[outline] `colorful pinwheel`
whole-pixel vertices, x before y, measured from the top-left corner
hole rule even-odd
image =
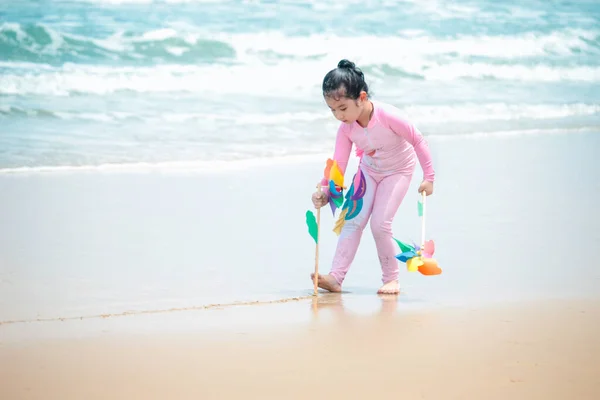
[[[422,200],[418,204],[419,215],[422,219],[422,235],[421,246],[415,244],[411,245],[400,241],[394,238],[394,239],[399,246],[402,252],[395,257],[402,262],[406,263],[409,272],[414,272],[418,271],[424,275],[439,275],[443,271],[439,268],[436,260],[432,258],[435,250],[435,244],[433,240],[425,241],[425,202],[426,196],[424,192],[422,194]]]
[[[356,217],[362,209],[364,196],[366,191],[366,181],[362,170],[359,168],[353,179],[353,182],[345,197],[345,201],[342,207],[342,211],[339,216],[334,226],[333,231],[339,236],[346,221]]]

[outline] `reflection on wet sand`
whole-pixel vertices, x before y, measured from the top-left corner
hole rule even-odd
[[[322,310],[330,310],[339,317],[345,317],[357,315],[344,305],[344,299],[345,293],[319,293],[319,296],[313,296],[311,303],[311,308],[313,316],[317,317]],[[377,294],[377,296],[380,300],[380,305],[378,311],[373,315],[388,316],[394,315],[397,312],[399,295],[395,294]]]

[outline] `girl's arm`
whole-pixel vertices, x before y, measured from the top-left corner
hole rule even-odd
[[[435,172],[430,151],[427,142],[421,133],[412,123],[401,117],[399,112],[394,107],[390,110],[386,109],[385,115],[389,126],[394,132],[402,137],[414,147],[416,154],[424,174],[424,180],[434,182]]]

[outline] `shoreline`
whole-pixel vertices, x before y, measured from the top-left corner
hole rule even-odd
[[[150,174],[154,173],[167,174],[215,174],[237,172],[250,168],[260,168],[282,166],[290,166],[308,163],[324,164],[326,160],[332,156],[332,151],[328,151],[265,157],[261,156],[227,160],[182,160],[147,162],[120,162],[85,165],[48,165],[9,167],[0,168],[0,177],[4,176],[55,175],[79,173],[126,174]],[[424,134],[425,139],[433,143],[444,143],[463,140],[512,140],[519,137],[538,137],[584,135],[591,135],[598,134],[600,127],[596,126],[586,126],[582,127],[546,128],[536,128],[515,130],[487,131],[443,135],[437,134]],[[350,163],[357,163],[353,148],[350,157]],[[335,135],[329,138],[334,139]],[[433,147],[431,151],[436,151]]]
[[[600,296],[559,296],[540,298],[486,301],[476,303],[454,302],[436,303],[412,299],[403,293],[396,295],[337,293],[320,292],[318,297],[310,295],[273,300],[238,302],[157,310],[130,310],[119,313],[23,320],[5,321],[0,322],[0,346],[23,345],[46,341],[91,340],[103,337],[161,336],[167,334],[227,334],[239,330],[262,332],[285,330],[291,327],[302,327],[319,319],[319,313],[328,313],[331,309],[340,318],[370,318],[383,315],[401,318],[413,316],[453,314],[465,312],[486,312],[495,313],[499,310],[523,308],[530,309],[565,304],[600,304]]]
[[[161,314],[175,312],[182,312],[197,311],[228,308],[235,307],[265,305],[284,303],[307,300],[313,297],[309,296],[284,298],[272,300],[260,300],[242,301],[227,303],[218,303],[194,306],[158,309],[134,310],[111,313],[63,317],[53,317],[32,319],[14,320],[10,320],[0,321],[0,326],[7,325],[24,324],[42,322],[57,322],[94,319],[99,319],[123,317],[150,314]]]

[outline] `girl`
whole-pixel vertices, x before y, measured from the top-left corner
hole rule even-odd
[[[340,292],[343,280],[355,256],[364,229],[369,218],[371,230],[374,238],[381,267],[383,285],[377,293],[399,294],[397,249],[392,237],[392,226],[393,218],[408,189],[417,158],[425,175],[417,191],[432,195],[435,174],[428,146],[422,135],[412,124],[401,117],[398,109],[390,105],[370,99],[363,72],[352,62],[344,59],[339,62],[337,67],[326,74],[322,85],[323,95],[335,118],[342,122],[338,130],[333,158],[336,162],[344,175],[353,143],[356,147],[356,153],[360,158],[358,175],[362,171],[366,185],[360,212],[352,218],[346,220],[339,237],[330,273],[318,276],[318,286],[331,292]],[[316,208],[322,207],[329,202],[329,191],[316,191],[311,198]],[[325,186],[329,182],[326,176],[321,183]],[[316,279],[311,273],[311,279]]]

